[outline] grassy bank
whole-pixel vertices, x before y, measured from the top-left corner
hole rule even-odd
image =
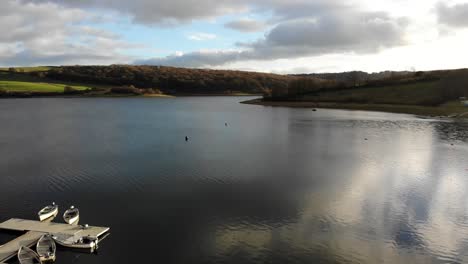
[[[341,109],[352,110],[375,111],[385,112],[400,113],[429,116],[435,116],[468,117],[468,107],[465,107],[457,101],[449,102],[439,106],[434,107],[430,107],[414,105],[390,104],[373,104],[365,103],[367,104],[351,103],[329,102],[296,101],[266,101],[262,99],[255,99],[253,100],[245,101],[241,103],[248,104],[261,105],[266,106],[306,108],[318,108]]]
[[[35,67],[13,67],[14,71],[19,72],[23,72],[27,73],[32,72],[44,72],[49,70],[53,68],[52,67],[46,66],[39,66]],[[6,67],[0,67],[0,71],[6,72],[10,72],[10,68]]]
[[[64,92],[64,88],[69,85],[64,84],[50,83],[33,82],[13,81],[0,81],[0,88],[6,91],[17,92],[55,92],[59,93]],[[92,87],[70,85],[71,88],[78,90],[84,90],[89,89]]]

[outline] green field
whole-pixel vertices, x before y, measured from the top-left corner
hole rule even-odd
[[[63,92],[66,85],[64,84],[51,83],[35,82],[12,81],[0,81],[0,88],[6,91],[23,92]],[[91,87],[81,86],[69,86],[78,90],[85,90]]]
[[[49,92],[64,93],[64,86],[69,86],[77,90],[82,90],[91,89],[91,85],[70,82],[66,82],[54,80],[46,78],[40,78],[36,76],[27,72],[17,72],[13,73],[8,71],[8,67],[4,72],[0,67],[0,90],[6,91],[17,92]],[[22,69],[29,69],[29,72],[44,70],[49,67],[31,67]],[[103,87],[101,86],[93,85],[92,87]]]
[[[36,67],[13,67],[16,71],[23,72],[36,72],[47,71],[51,69],[53,67],[43,66],[38,66]],[[0,71],[9,71],[9,67],[0,67]]]

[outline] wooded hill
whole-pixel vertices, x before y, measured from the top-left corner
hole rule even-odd
[[[193,69],[157,66],[112,65],[110,66],[75,66],[53,67],[48,71],[35,73],[36,75],[56,80],[91,84],[95,84],[111,86],[132,86],[142,89],[148,89],[159,90],[167,94],[223,94],[240,93],[259,94],[268,93],[270,89],[275,89],[286,88],[290,80],[297,77],[272,74],[251,72],[220,70]]]

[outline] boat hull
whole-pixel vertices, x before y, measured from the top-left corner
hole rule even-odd
[[[84,251],[92,253],[98,248],[98,240],[91,241],[84,243],[86,242],[76,242],[73,237],[66,237],[54,236],[53,238],[55,242],[59,245],[63,247],[79,250],[84,252]]]
[[[52,257],[39,257],[42,263],[49,263],[54,262],[56,261],[56,257],[54,256]]]
[[[42,262],[37,254],[37,253],[30,249],[26,247],[21,247],[18,252],[18,259],[20,264],[37,264]]]
[[[70,209],[66,210],[63,216],[64,221],[68,224],[73,225],[77,225],[79,222],[79,210],[76,208],[73,207],[73,205]]]
[[[69,219],[65,219],[65,221],[67,224],[74,225],[78,225],[79,221],[79,216],[77,216]]]
[[[50,235],[45,235],[41,237],[37,243],[36,247],[39,257],[42,262],[54,262],[56,259],[56,247],[55,243],[53,239]]]
[[[55,209],[49,212],[43,213],[42,213],[44,209],[39,212],[38,215],[40,221],[44,221],[51,218],[55,218],[58,214],[58,207],[55,207]]]

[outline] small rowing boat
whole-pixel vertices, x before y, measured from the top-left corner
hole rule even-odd
[[[72,248],[76,249],[85,250],[89,250],[90,252],[94,252],[98,247],[98,239],[97,237],[85,236],[77,238],[73,236],[69,236],[62,234],[57,234],[52,237],[56,243],[64,247]]]
[[[57,216],[58,212],[58,205],[57,205],[54,203],[51,204],[53,205],[49,205],[45,207],[38,212],[38,216],[41,222],[42,221]]]
[[[56,258],[56,245],[51,235],[47,234],[41,237],[37,243],[37,247],[36,247],[39,257],[42,262],[54,262]]]
[[[69,224],[73,225],[77,225],[79,221],[79,210],[73,206],[71,206],[70,209],[66,210],[63,216],[64,221]]]
[[[23,246],[19,249],[18,254],[18,259],[20,264],[42,264],[42,263],[39,257],[36,252],[26,247]]]

